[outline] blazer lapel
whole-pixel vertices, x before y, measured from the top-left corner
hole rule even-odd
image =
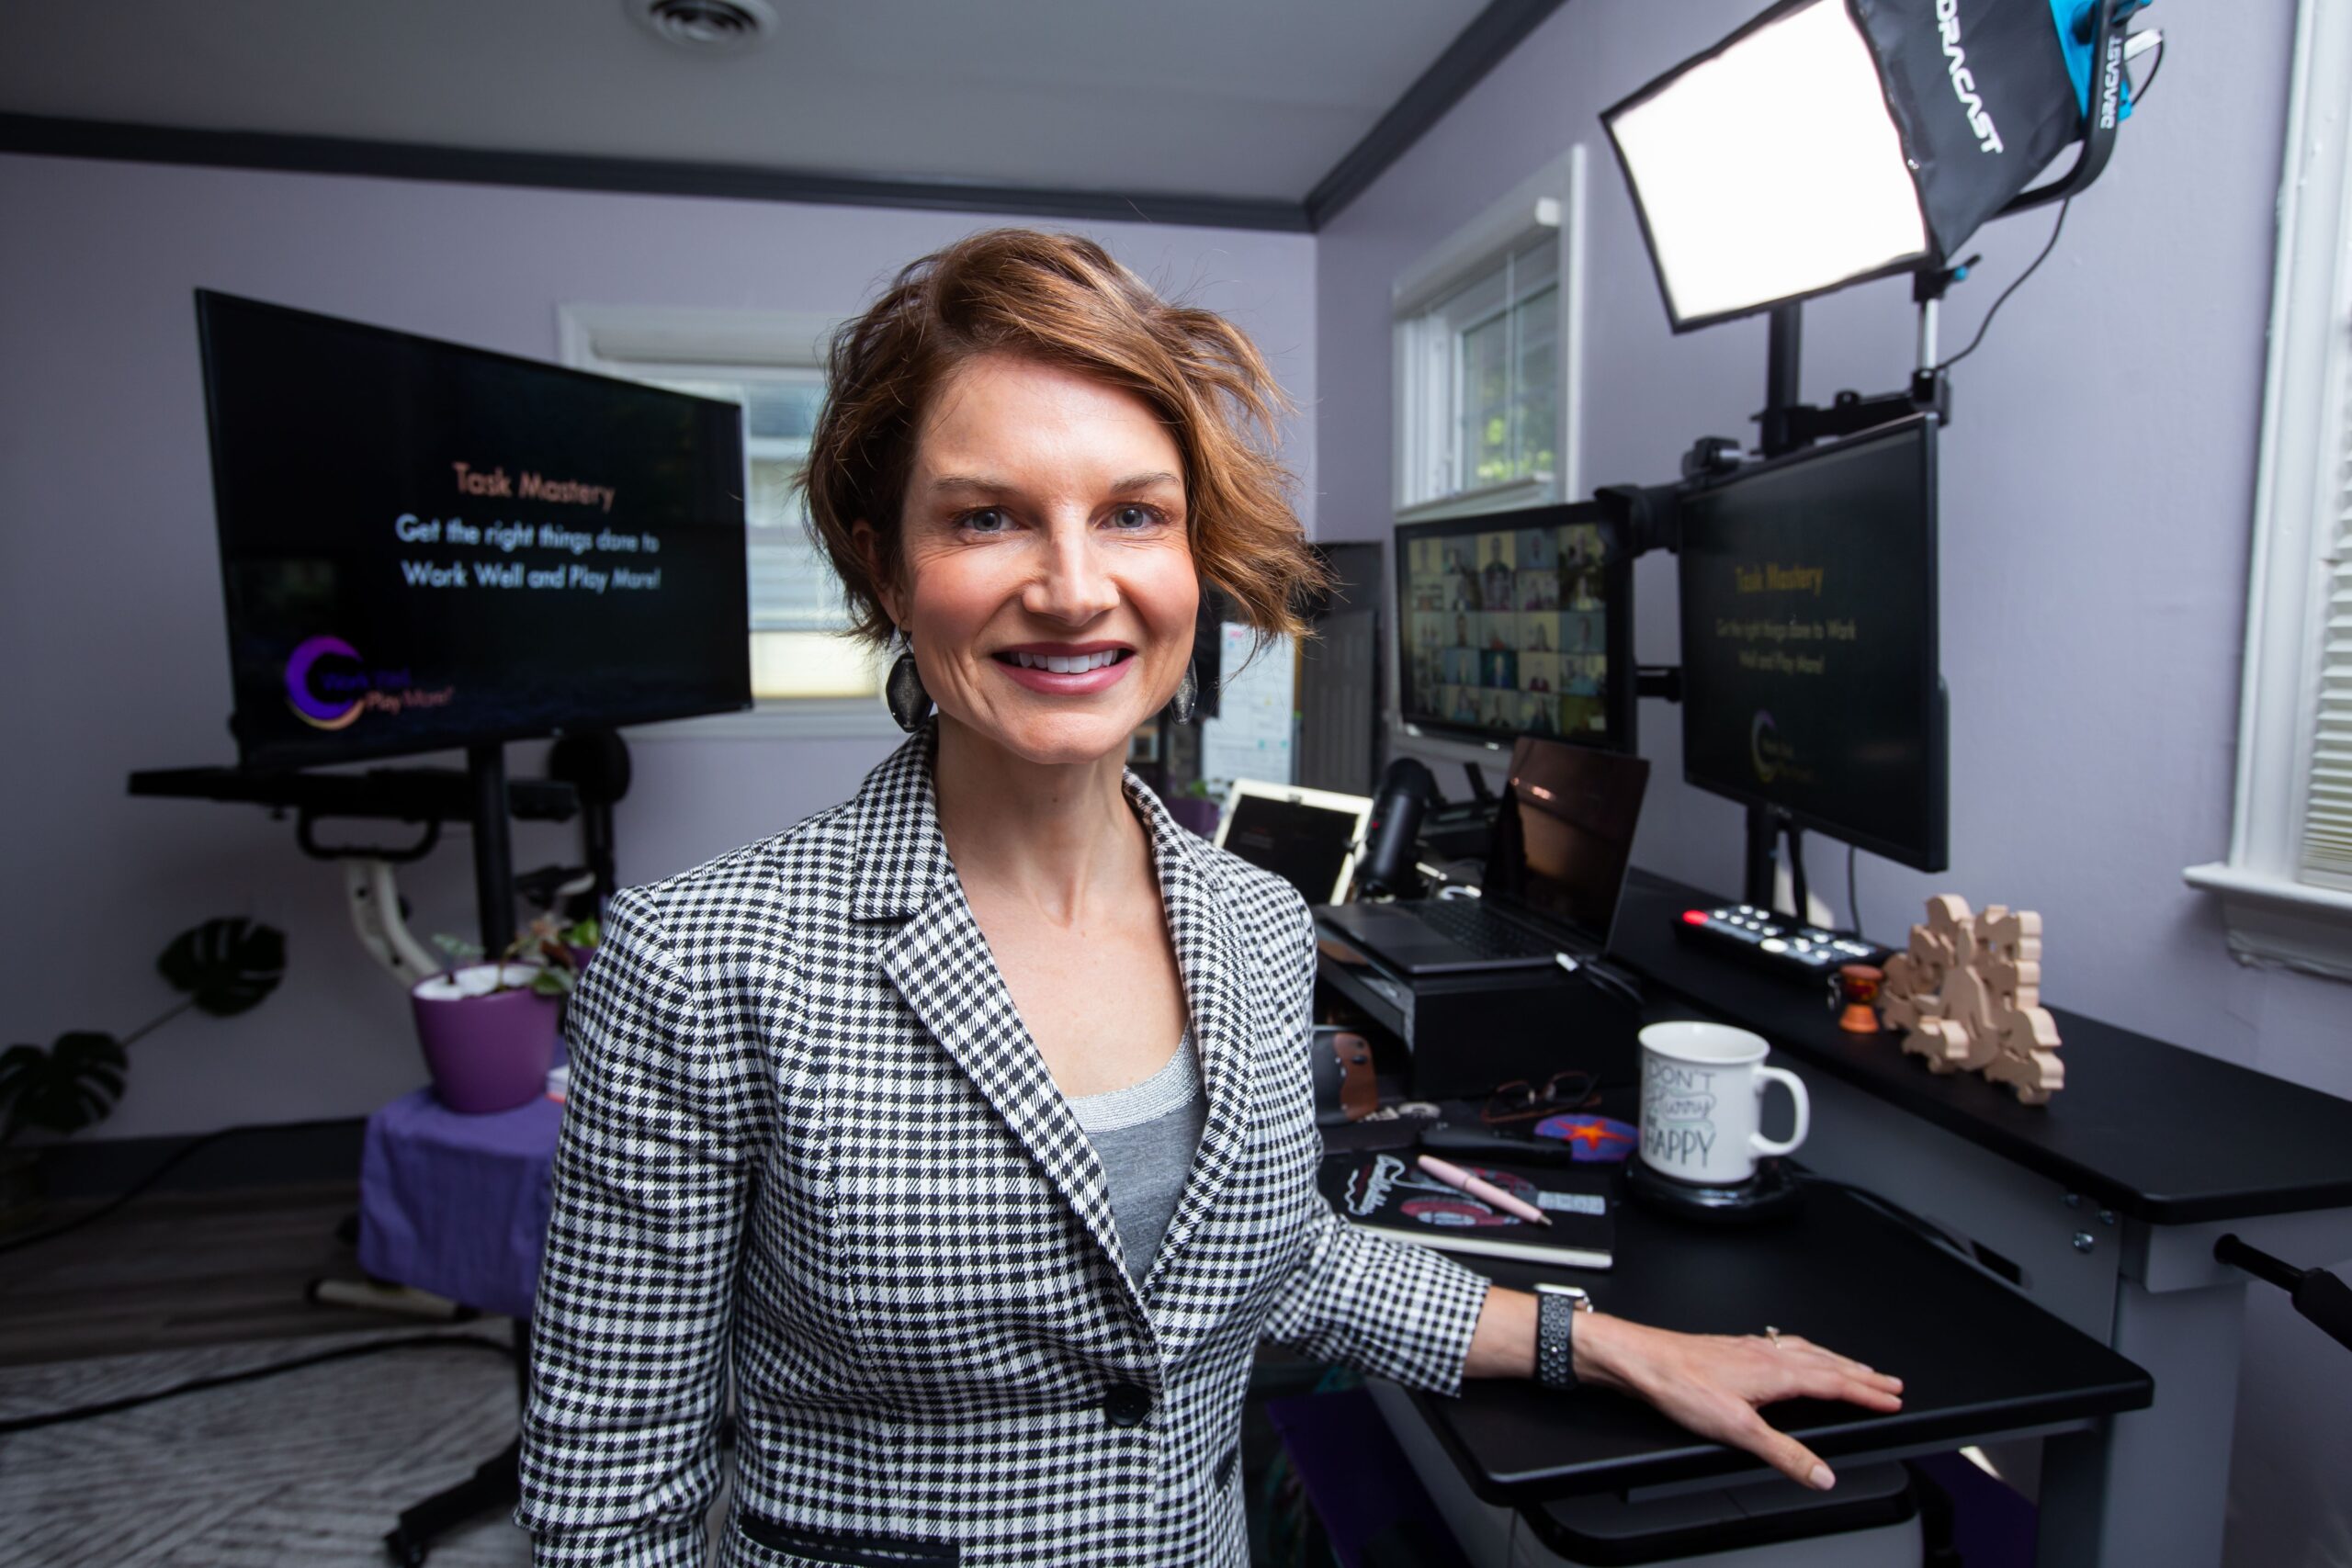
[[[1231,898],[1203,840],[1175,821],[1158,796],[1131,772],[1124,776],[1127,794],[1151,835],[1155,865],[1200,1059],[1207,1114],[1201,1145],[1144,1287],[1147,1295],[1181,1254],[1248,1149],[1255,1119],[1250,1094],[1253,1023]]]
[[[938,829],[931,772],[934,730],[927,726],[872,774],[861,795],[854,915],[864,921],[905,918],[905,924],[881,947],[881,967],[906,1002],[1016,1135],[1126,1282],[1129,1279],[1101,1162],[1022,1020],[975,919]],[[1250,1098],[1252,1021],[1231,904],[1202,840],[1177,823],[1152,792],[1130,772],[1123,787],[1147,829],[1201,1066],[1207,1113],[1202,1143],[1141,1293],[1148,1293],[1216,1200],[1249,1145],[1254,1118]]]
[[[1104,1176],[1091,1143],[1046,1067],[1003,982],[956,874],[937,823],[930,774],[933,729],[927,726],[871,775],[862,795],[854,914],[861,920],[911,917],[880,949],[881,968],[925,1028],[953,1058],[1021,1142],[1095,1241],[1110,1257],[1123,1282],[1128,1279]]]

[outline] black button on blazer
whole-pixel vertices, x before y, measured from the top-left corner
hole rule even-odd
[[[1100,1162],[1019,1018],[955,874],[934,815],[928,728],[877,767],[854,798],[773,838],[619,897],[570,1013],[573,1062],[536,1307],[517,1521],[535,1532],[535,1562],[702,1565],[719,1458],[712,1437],[731,1369],[740,1430],[733,1509],[718,1563],[1247,1564],[1242,1504],[1232,1459],[1255,1343],[1261,1337],[1422,1389],[1454,1394],[1487,1282],[1440,1254],[1351,1230],[1317,1194],[1308,1045],[1315,945],[1307,909],[1294,889],[1182,829],[1132,773],[1125,793],[1147,828],[1202,1066],[1206,1129],[1158,1254],[1139,1286],[1127,1274]]]

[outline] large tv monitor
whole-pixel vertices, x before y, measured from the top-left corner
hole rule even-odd
[[[751,705],[741,414],[736,406],[200,289],[198,299],[240,766],[272,771],[737,709]]]
[[[1936,426],[1927,416],[1756,466],[1684,493],[1679,562],[1684,776],[1689,783],[1735,800],[1781,808],[1799,825],[1925,871],[1945,870],[1948,845],[1947,717],[1939,664]]]
[[[1394,556],[1399,592],[1399,709],[1403,722],[1422,731],[1509,746],[1523,734],[1623,751],[1634,750],[1635,672],[1632,660],[1631,563],[1604,550],[1600,508],[1581,502],[1396,526]]]

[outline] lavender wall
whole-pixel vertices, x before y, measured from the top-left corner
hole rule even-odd
[[[2352,1096],[2352,994],[2340,985],[2237,966],[2227,955],[2215,906],[2180,883],[2182,867],[2223,857],[2229,828],[2244,601],[2293,6],[2268,5],[2157,16],[2176,42],[2146,110],[2129,123],[2110,170],[2070,214],[2061,245],[1953,378],[1956,414],[1943,443],[1943,661],[1951,694],[1951,869],[1931,877],[1862,856],[1860,901],[1873,935],[1898,938],[1928,893],[1948,888],[2044,912],[2051,999],[2336,1095]],[[1629,201],[1596,117],[1604,107],[1747,19],[1758,0],[1571,0],[1317,240],[1324,536],[1378,537],[1390,510],[1389,285],[1395,275],[1570,142],[1591,145],[1584,474],[1589,484],[1670,479],[1681,450],[1700,434],[1747,434],[1762,393],[1765,329],[1747,321],[1678,338],[1669,333]],[[2255,1292],[2248,1327],[2228,1561],[2266,1566],[2352,1562],[2352,1365],[2268,1291]],[[1642,749],[1656,764],[1637,859],[1706,886],[1736,886],[1741,825],[1737,807],[1682,785],[1674,709],[1644,704]],[[1894,389],[1910,366],[1912,319],[1905,284],[1860,287],[1806,308],[1805,394]],[[2047,212],[1994,225],[1978,238],[1986,261],[1948,305],[1945,352],[1953,352],[2049,233]],[[1641,565],[1638,643],[1644,660],[1672,662],[1677,648],[1670,561]],[[1815,840],[1814,884],[1843,908],[1843,853]]]
[[[130,770],[230,761],[227,670],[191,288],[209,287],[551,360],[559,301],[850,311],[896,266],[966,231],[1018,219],[505,189],[0,157],[0,882],[10,909],[0,960],[6,1041],[48,1041],[69,1028],[127,1031],[172,1001],[149,963],[171,932],[212,914],[244,913],[288,932],[290,970],[280,992],[245,1020],[182,1019],[136,1047],[130,1090],[103,1134],[119,1137],[362,1113],[423,1081],[402,992],[361,953],[342,908],[338,870],[300,857],[291,829],[254,808],[126,798]],[[622,880],[648,881],[774,831],[848,795],[888,742],[701,740],[639,743],[634,791],[616,812]],[[1311,238],[1116,222],[1084,227],[1149,279],[1228,315],[1254,335],[1291,391],[1310,408],[1316,383]],[[469,847],[462,829],[403,878],[419,931],[473,931]],[[517,826],[516,863],[524,868],[577,857],[571,830]],[[1288,446],[1312,497],[1314,424],[1301,419]],[[510,767],[535,771],[540,747],[514,747]]]

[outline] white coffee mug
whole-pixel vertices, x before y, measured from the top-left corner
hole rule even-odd
[[[1641,1156],[1653,1170],[1682,1181],[1717,1187],[1743,1182],[1753,1177],[1758,1156],[1789,1155],[1804,1142],[1809,1129],[1809,1100],[1803,1081],[1786,1070],[1764,1065],[1768,1043],[1752,1032],[1715,1023],[1685,1021],[1653,1024],[1638,1032],[1642,1053]],[[1772,1080],[1784,1084],[1794,1102],[1795,1122],[1792,1136],[1783,1143],[1763,1137],[1758,1131],[1763,1093]]]

